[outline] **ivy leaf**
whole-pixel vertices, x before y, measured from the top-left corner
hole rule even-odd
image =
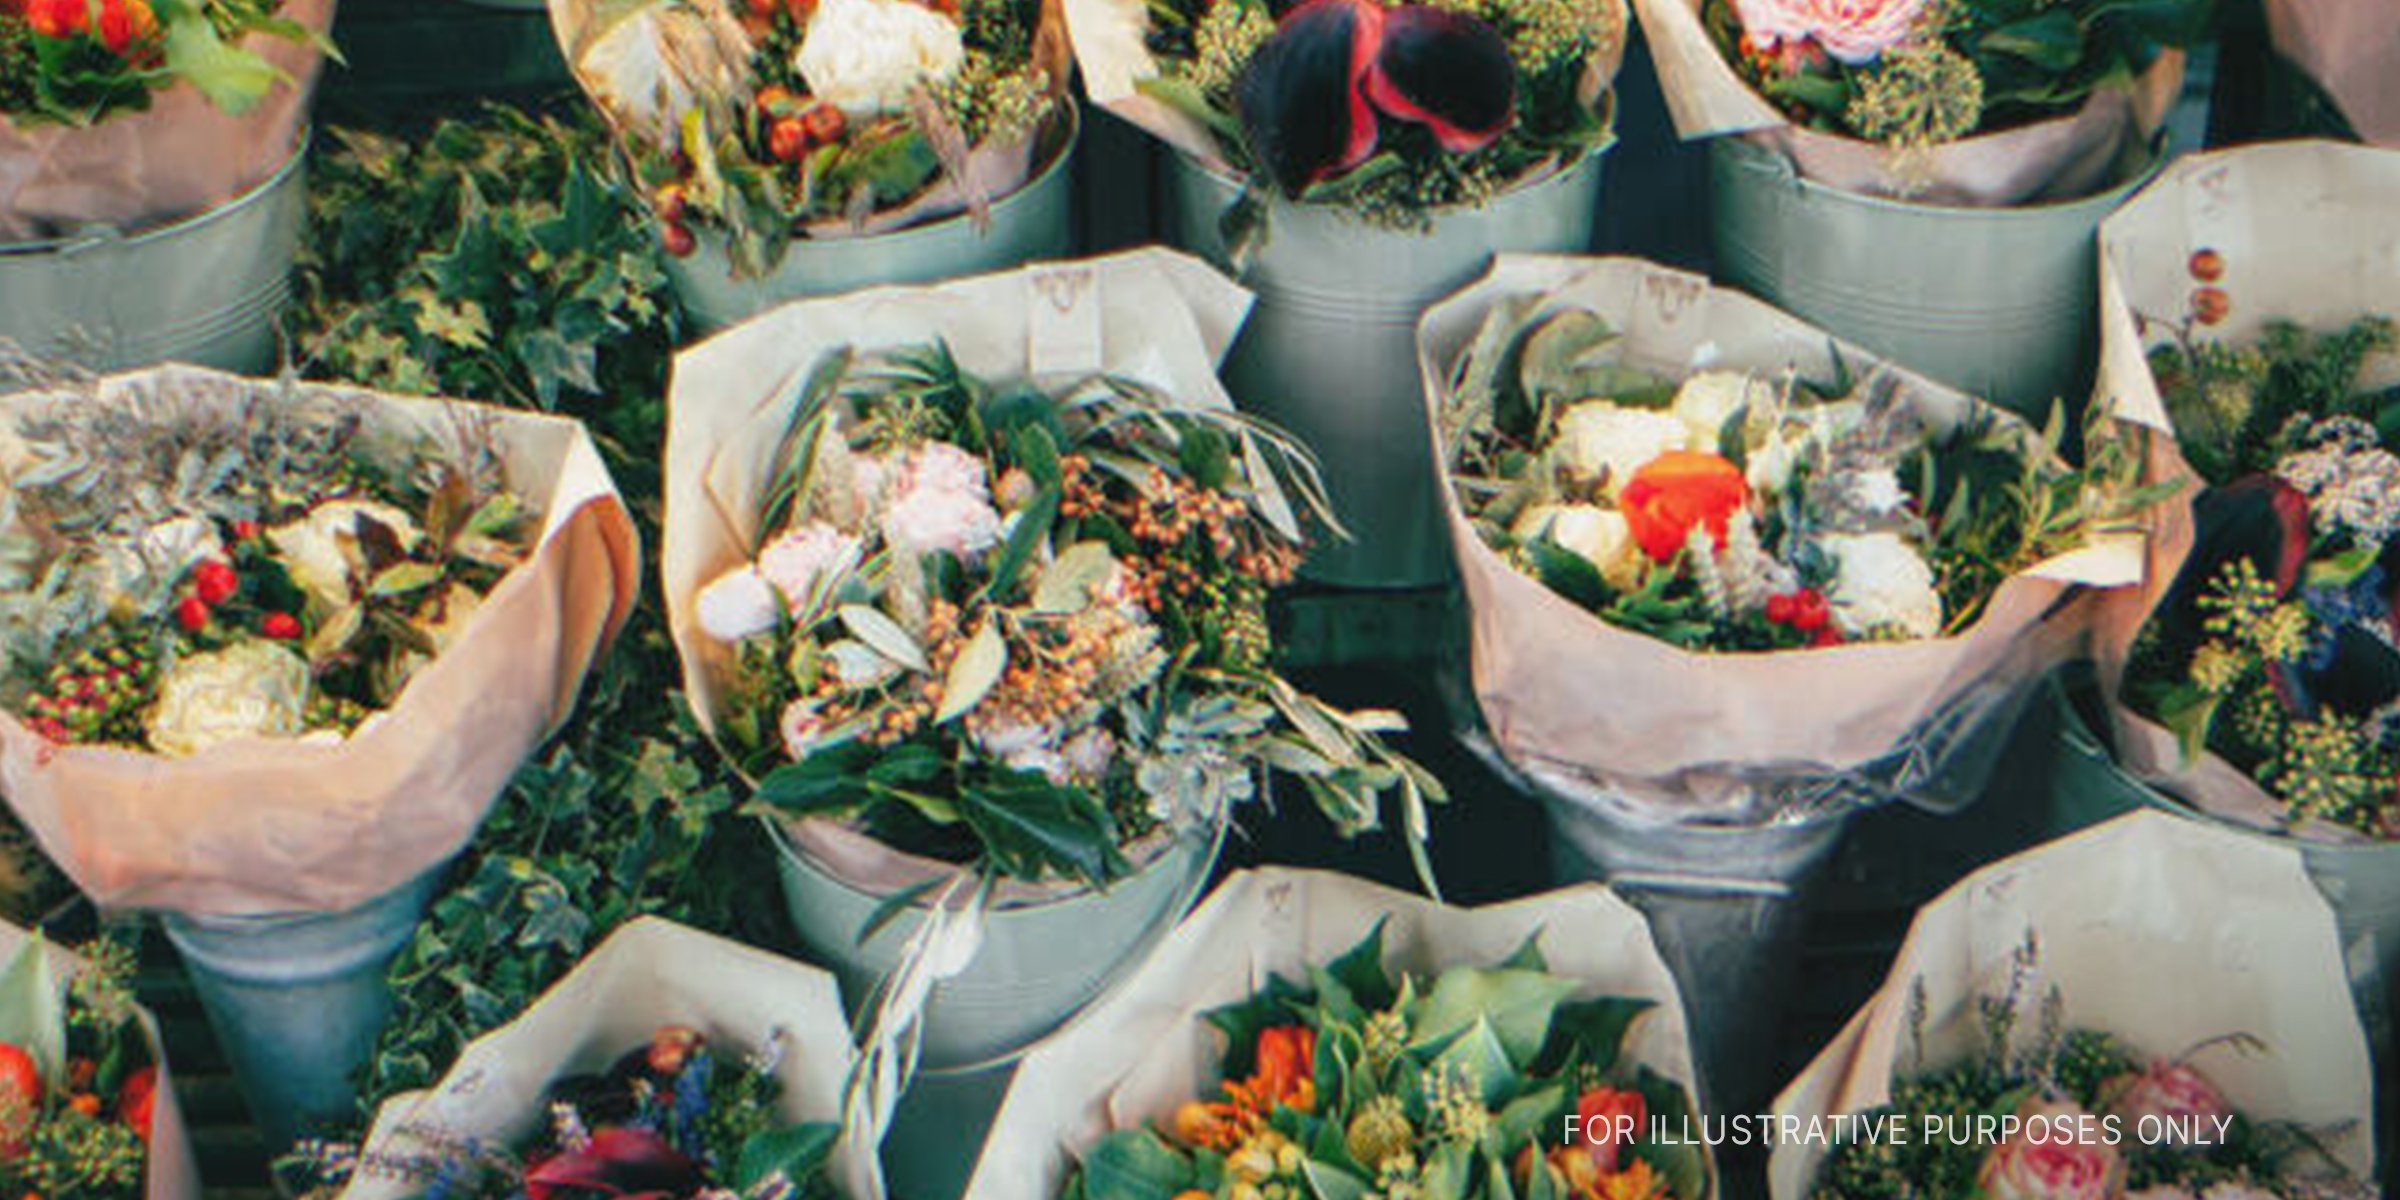
[[[1000,680],[1008,663],[1008,648],[995,616],[985,620],[952,663],[945,681],[941,703],[935,715],[935,724],[946,723],[965,714],[983,699]]]

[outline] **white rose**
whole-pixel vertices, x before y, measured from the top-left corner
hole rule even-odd
[[[1547,534],[1551,541],[1591,563],[1611,586],[1625,591],[1639,587],[1644,565],[1641,549],[1632,539],[1628,523],[1621,513],[1591,505],[1536,505],[1522,512],[1511,531],[1519,540],[1530,540]]]
[[[783,602],[773,587],[755,567],[747,564],[729,570],[704,587],[695,599],[696,618],[703,631],[716,641],[730,643],[773,630],[783,609]]]
[[[1639,469],[1666,451],[1687,448],[1691,437],[1686,424],[1672,413],[1622,407],[1606,401],[1589,401],[1569,407],[1560,417],[1554,450],[1573,473],[1589,478],[1607,477],[1607,492],[1612,499]]]
[[[168,757],[185,757],[224,742],[257,737],[290,738],[303,732],[303,713],[310,685],[309,665],[297,655],[275,642],[240,641],[222,650],[191,655],[178,660],[160,683],[158,694],[144,720],[148,744]]]
[[[1735,413],[1746,407],[1751,415],[1766,413],[1774,402],[1774,389],[1765,382],[1743,371],[1710,371],[1692,375],[1678,391],[1670,411],[1687,426],[1690,438],[1689,449],[1714,453],[1720,450],[1722,429]]]
[[[1835,562],[1836,575],[1826,594],[1835,622],[1846,638],[1861,638],[1881,630],[1896,629],[1915,639],[1938,636],[1943,626],[1943,611],[1932,568],[1913,546],[1895,532],[1864,534],[1833,534],[1818,538],[1816,545]]]
[[[349,604],[353,596],[351,577],[358,518],[364,515],[393,531],[403,549],[413,548],[420,535],[412,518],[397,508],[374,501],[343,499],[324,502],[301,518],[265,532],[277,558],[292,579],[322,611],[336,610]]]
[[[858,563],[862,541],[824,523],[814,522],[787,531],[760,550],[756,572],[775,588],[797,616],[823,582],[849,572]]]
[[[927,7],[904,0],[822,0],[810,19],[793,62],[814,97],[836,104],[851,119],[864,119],[903,109],[911,92],[921,84],[945,79],[959,67],[965,53],[958,25]]]

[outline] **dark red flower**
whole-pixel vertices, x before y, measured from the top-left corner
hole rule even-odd
[[[1387,11],[1372,0],[1310,0],[1284,15],[1275,31],[1258,49],[1236,84],[1234,101],[1250,147],[1268,177],[1292,195],[1325,178],[1356,167],[1372,156],[1378,139],[1377,119],[1362,86],[1376,56]]]
[[[527,1200],[585,1200],[590,1197],[630,1198],[648,1195],[685,1195],[699,1188],[704,1180],[701,1164],[678,1151],[653,1131],[626,1127],[609,1127],[594,1131],[582,1148],[562,1152],[531,1166],[524,1179]]]
[[[1507,129],[1514,117],[1516,71],[1506,41],[1486,23],[1468,14],[1425,5],[1408,5],[1390,10],[1383,20],[1380,50],[1365,80],[1365,96],[1385,116],[1426,126],[1444,151],[1468,154],[1489,145]]]

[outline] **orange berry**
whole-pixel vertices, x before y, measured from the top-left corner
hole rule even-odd
[[[2225,270],[2225,260],[2217,250],[2204,248],[2193,253],[2187,264],[2190,274],[2202,283],[2215,283],[2223,277]]]
[[[2221,322],[2229,315],[2231,306],[2230,296],[2224,289],[2213,286],[2202,286],[2193,291],[2191,299],[2193,317],[2202,325],[2215,325]]]
[[[769,150],[775,159],[785,162],[797,162],[807,153],[810,143],[806,124],[803,118],[785,117],[773,120],[769,134]]]
[[[98,1117],[103,1103],[97,1095],[86,1092],[73,1095],[68,1103],[75,1112],[88,1117]]]
[[[696,250],[696,237],[689,226],[679,222],[662,224],[661,231],[662,246],[669,255],[678,258],[688,257]]]
[[[846,120],[841,109],[832,104],[821,102],[808,110],[802,118],[809,141],[821,144],[837,141],[843,136],[846,128]]]

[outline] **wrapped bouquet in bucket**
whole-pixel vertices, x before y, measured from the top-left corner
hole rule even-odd
[[[1004,1061],[1075,1014],[1162,934],[1203,885],[1232,810],[1257,796],[1269,766],[1287,772],[1345,833],[1377,826],[1380,792],[1397,794],[1404,832],[1419,850],[1438,783],[1380,742],[1396,715],[1335,711],[1288,685],[1271,669],[1263,600],[1290,572],[1321,499],[1307,452],[1235,413],[1214,380],[1214,364],[1243,314],[1244,296],[1202,265],[1162,250],[790,306],[684,354],[671,393],[665,562],[670,619],[696,708],[733,761],[756,780],[756,808],[775,820],[787,899],[809,949],[837,966],[876,1044],[921,1045],[925,1062],[950,1068]]]
[[[1175,1197],[1390,1195],[1442,1200],[1527,1196],[1704,1200],[1717,1194],[1712,1158],[1680,1132],[1697,1126],[1690,1058],[1678,995],[1639,915],[1599,887],[1581,887],[1479,909],[1452,909],[1339,875],[1269,868],[1228,878],[1126,985],[1075,1028],[1025,1061],[986,1145],[970,1194],[994,1200],[1171,1200]]]
[[[1488,278],[1427,314],[1422,337],[1430,410],[1471,622],[1471,679],[1487,749],[1546,800],[1561,872],[1719,877],[1753,898],[1725,929],[1662,934],[1670,956],[1774,950],[1790,913],[1776,898],[1803,884],[1852,812],[1895,798],[1946,811],[1974,798],[2033,681],[2077,646],[2082,626],[2065,602],[2080,588],[2130,584],[2139,572],[2134,453],[2098,419],[2081,469],[2063,460],[2057,421],[2038,431],[2010,414],[1864,356],[1752,298],[1632,259],[1503,258]],[[1718,958],[1737,978],[1685,981],[1713,997],[1771,993],[1772,983],[1736,986],[1754,967]],[[1770,1021],[1711,1046],[1729,1046],[1771,1034]]]
[[[720,328],[782,300],[887,283],[916,283],[1061,255],[1067,250],[1067,160],[1077,131],[1065,34],[1054,4],[1041,0],[652,0],[630,5],[584,0],[550,0],[552,22],[575,75],[618,137],[628,174],[655,210],[671,280],[701,327]]]
[[[2183,490],[2153,513],[2146,587],[2115,599],[2099,627],[2098,656],[2112,690],[2116,758],[2124,770],[2058,795],[2073,821],[2136,805],[2164,805],[2299,847],[2336,910],[2372,1036],[2388,1055],[2396,967],[2400,967],[2400,728],[2400,661],[2389,641],[2400,561],[2400,447],[2390,432],[2400,408],[2399,284],[2357,259],[2357,245],[2399,233],[2390,209],[2400,192],[2400,154],[2320,143],[2291,143],[2199,157],[2180,164],[2104,227],[2106,356],[2103,382],[2123,411],[2163,429],[2150,470]]]
[[[17,1195],[89,1197],[95,1200],[192,1200],[200,1194],[196,1171],[153,1019],[135,1004],[132,950],[108,940],[94,942],[78,957],[34,934],[0,924],[0,1183]]]
[[[1727,280],[1929,376],[2031,412],[2082,393],[2090,378],[2095,226],[2159,160],[2158,134],[2182,81],[2182,49],[2205,34],[2212,5],[2203,0],[2122,5],[2100,0],[1882,0],[1837,4],[1798,0],[1638,0],[1674,124],[1685,139],[1711,138],[1714,256]]]
[[[1776,1102],[1773,1125],[1729,1126],[1726,1136],[1773,1140],[1770,1183],[1775,1200],[1873,1200],[1885,1197],[2129,1200],[2364,1200],[2374,1148],[2366,1123],[2370,1080],[2365,1041],[2347,1002],[2332,921],[2293,853],[2155,814],[2138,814],[2004,861],[1970,876],[1919,915],[1885,984]]]
[[[571,711],[585,671],[631,608],[639,565],[631,526],[582,427],[553,417],[174,368],[97,379],[46,377],[0,399],[4,576],[0,576],[0,635],[9,651],[0,693],[0,790],[48,855],[101,906],[162,909],[265,1119],[280,1133],[292,1107],[323,1111],[347,1096],[346,1073],[380,1021],[383,965],[409,931],[433,874],[462,845],[522,760]]]
[[[1325,458],[1331,495],[1354,536],[1320,545],[1310,558],[1310,575],[1341,584],[1408,586],[1439,582],[1448,570],[1416,412],[1411,328],[1426,304],[1469,281],[1497,252],[1576,252],[1589,249],[1599,197],[1601,154],[1613,136],[1613,81],[1629,22],[1622,0],[1505,0],[1389,5],[1360,0],[1283,4],[1260,0],[1067,0],[1075,51],[1092,100],[1155,134],[1175,151],[1167,193],[1172,240],[1230,270],[1258,292],[1259,304],[1227,368],[1228,388],[1244,406],[1295,432]]]
[[[519,1018],[470,1044],[446,1076],[431,1089],[393,1096],[380,1107],[363,1146],[312,1145],[308,1153],[341,1200],[392,1200],[408,1196],[492,1197],[605,1195],[787,1197],[793,1200],[881,1200],[884,1190],[872,1156],[844,1142],[835,1117],[854,1054],[835,982],[824,972],[656,918],[640,918],[615,931]]]
[[[308,101],[332,13],[332,0],[25,0],[0,8],[0,335],[41,353],[101,366],[131,366],[171,358],[231,367],[262,367],[272,358],[274,315],[285,294],[301,215],[300,163]]]

